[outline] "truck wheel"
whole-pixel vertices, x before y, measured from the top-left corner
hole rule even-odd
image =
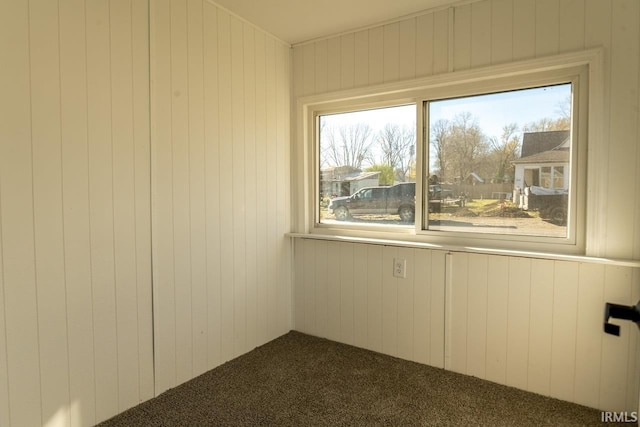
[[[340,221],[344,221],[348,219],[349,217],[349,213],[347,208],[343,206],[340,206],[334,210],[334,214],[336,219]]]
[[[415,217],[414,209],[412,207],[408,206],[402,206],[399,210],[399,215],[402,221],[405,222],[413,222]]]
[[[566,215],[566,210],[562,207],[556,207],[552,209],[550,213],[550,217],[551,221],[555,224],[562,225],[566,224],[567,214]]]

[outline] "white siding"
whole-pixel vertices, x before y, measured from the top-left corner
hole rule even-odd
[[[151,105],[154,283],[155,355],[156,393],[160,393],[290,331],[291,295],[291,269],[290,242],[283,234],[289,230],[290,215],[289,188],[289,48],[253,26],[205,0],[165,0],[151,3],[151,49],[152,101]]]
[[[301,289],[322,296],[322,300],[305,299],[304,303],[322,313],[344,298],[344,288],[355,286],[359,295],[367,294],[368,342],[351,342],[338,325],[308,329],[296,319],[295,329],[325,336],[413,360],[425,350],[414,341],[413,357],[405,337],[426,329],[431,337],[440,333],[448,347],[430,347],[431,357],[419,361],[594,407],[612,410],[637,410],[638,400],[637,330],[626,325],[620,338],[602,334],[602,313],[604,301],[635,304],[640,287],[638,269],[512,257],[452,254],[445,279],[445,254],[430,250],[432,281],[437,270],[439,283],[429,283],[431,300],[427,302],[415,279],[393,279],[390,260],[399,249],[356,244],[351,258],[368,257],[367,281],[365,286],[348,270],[325,267],[325,255],[317,255],[336,243],[304,241],[304,251],[311,253],[304,264],[296,264],[295,295]],[[606,149],[594,154],[603,172],[600,188],[589,188],[589,196],[597,195],[598,205],[590,205],[604,221],[589,224],[601,240],[593,246],[603,257],[640,259],[640,185],[640,152],[638,146],[640,127],[639,95],[640,69],[640,3],[634,0],[482,0],[356,32],[353,59],[339,50],[349,35],[294,46],[294,58],[304,52],[315,59],[293,64],[294,97],[378,84],[597,47],[604,47],[603,128]],[[316,278],[327,268],[327,284],[317,289],[304,273],[312,267]],[[444,324],[434,325],[433,316],[445,309],[445,282],[447,291],[446,338]],[[350,73],[354,68],[356,75],[353,86],[350,80],[331,77]],[[302,163],[302,152],[296,144],[295,158]],[[329,260],[338,251],[329,249]],[[414,322],[405,323],[411,312]],[[303,245],[296,241],[296,254]]]
[[[0,4],[0,90],[4,94],[0,101],[0,364],[0,425],[92,425],[153,396],[150,242],[149,119],[148,7],[146,2],[61,0],[56,2],[44,1],[10,1]]]

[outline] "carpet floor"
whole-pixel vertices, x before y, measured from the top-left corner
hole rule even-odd
[[[393,426],[559,426],[602,426],[600,411],[509,387],[295,332],[291,332],[275,340],[110,419],[100,425],[104,427],[130,426],[334,426],[386,425]]]

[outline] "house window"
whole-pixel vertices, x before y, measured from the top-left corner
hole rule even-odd
[[[415,217],[416,139],[415,134],[416,105],[403,105],[384,108],[370,109],[319,115],[318,119],[319,133],[319,223],[324,224],[345,226],[371,225],[413,228]]]
[[[306,189],[300,200],[307,200],[301,225],[312,233],[355,237],[400,238],[446,247],[476,246],[497,249],[534,250],[583,254],[587,245],[587,207],[596,215],[592,198],[588,206],[586,196],[587,179],[586,136],[592,129],[588,122],[591,96],[593,74],[597,78],[600,67],[591,65],[601,59],[597,51],[428,77],[423,79],[307,97],[299,100],[299,120],[306,125],[299,135],[304,160],[298,171],[313,172],[298,187]]]

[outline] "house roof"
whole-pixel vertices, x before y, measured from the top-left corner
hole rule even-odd
[[[535,154],[512,161],[513,164],[522,164],[545,163],[568,163],[570,160],[570,154],[569,150],[565,149],[558,149],[554,150],[550,150]]]
[[[571,132],[567,130],[562,130],[560,131],[530,132],[524,133],[523,138],[521,154],[521,159],[536,154],[551,150],[560,146],[568,140]]]

